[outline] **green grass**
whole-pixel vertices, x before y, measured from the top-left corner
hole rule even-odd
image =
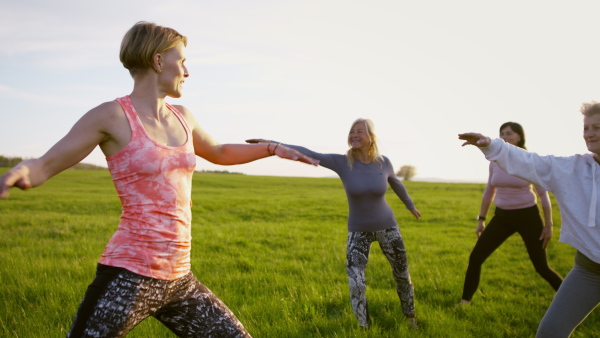
[[[230,307],[254,337],[526,337],[534,337],[538,324],[554,294],[554,290],[534,271],[519,235],[513,236],[484,264],[481,286],[470,307],[457,307],[470,251],[475,243],[475,221],[484,185],[405,182],[423,217],[417,222],[390,190],[388,200],[396,214],[407,249],[420,327],[418,331],[410,330],[403,317],[389,265],[377,245],[373,246],[367,272],[368,296],[373,326],[367,331],[359,329],[350,307],[344,262],[345,256],[347,203],[342,185],[339,179],[266,177],[238,175],[195,174],[193,186],[193,222],[192,269],[196,276]],[[65,336],[87,286],[94,277],[95,266],[104,246],[116,228],[120,213],[120,205],[107,171],[82,171],[68,170],[40,187],[26,192],[13,189],[9,199],[0,202],[0,337]],[[564,276],[573,265],[574,248],[557,242],[560,225],[559,212],[554,203],[555,234],[548,252],[551,266]],[[132,331],[128,337],[175,337],[154,318],[149,318]],[[600,311],[595,311],[576,331],[573,337],[596,337],[600,322]]]

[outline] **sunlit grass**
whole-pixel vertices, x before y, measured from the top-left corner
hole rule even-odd
[[[420,326],[418,331],[410,330],[402,314],[389,266],[377,244],[373,246],[367,272],[368,295],[373,323],[368,331],[360,330],[350,308],[344,263],[345,255],[347,206],[343,188],[339,179],[264,177],[237,175],[196,174],[194,178],[192,267],[195,275],[230,307],[254,337],[509,337],[533,337],[538,324],[554,294],[552,288],[536,274],[519,236],[512,236],[484,265],[481,286],[470,307],[457,307],[470,251],[475,243],[475,219],[484,185],[405,182],[424,218],[417,222],[390,190],[388,199],[396,214],[407,249]],[[0,337],[64,337],[88,284],[93,280],[96,262],[119,221],[120,205],[107,171],[70,171],[59,175],[40,187],[27,192],[12,190],[10,199],[0,203]],[[574,249],[557,242],[560,224],[558,210],[555,205],[555,234],[548,252],[551,266],[564,276],[573,264]],[[175,337],[161,324],[151,317],[131,332],[130,337]],[[600,314],[594,312],[575,333],[573,337],[595,337],[600,323]]]

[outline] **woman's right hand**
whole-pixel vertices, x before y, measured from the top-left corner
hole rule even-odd
[[[475,234],[476,232],[478,238],[480,237],[485,228],[485,223],[482,219],[481,221],[478,221],[478,225],[475,231]]]

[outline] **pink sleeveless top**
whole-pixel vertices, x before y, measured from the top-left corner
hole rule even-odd
[[[547,207],[551,206],[549,196],[543,188],[535,186],[524,180],[508,174],[501,169],[495,162],[490,162],[488,184],[484,193],[487,198],[494,198],[494,204],[501,209],[510,210],[521,209],[533,206],[537,204],[537,198],[532,188],[535,188],[539,196],[543,207]]]
[[[106,265],[124,268],[140,275],[163,280],[173,280],[184,276],[190,271],[191,227],[191,180],[196,162],[191,133],[181,113],[169,104],[166,105],[177,117],[185,129],[187,138],[183,145],[174,147],[158,144],[147,134],[128,95],[117,100],[126,114],[131,130],[131,140],[123,149],[107,158],[108,167],[122,205],[122,214],[118,228],[106,246],[99,263]]]

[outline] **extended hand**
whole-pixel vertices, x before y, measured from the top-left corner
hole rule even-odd
[[[491,143],[491,139],[488,137],[484,135],[477,133],[461,133],[463,134],[458,134],[458,138],[465,141],[462,145],[462,146],[469,145],[474,145],[478,147],[487,147]]]

